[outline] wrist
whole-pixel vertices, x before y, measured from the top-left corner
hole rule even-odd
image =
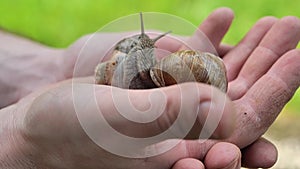
[[[63,66],[61,62],[62,50],[48,49],[32,52],[31,54],[25,55],[14,55],[6,56],[4,61],[0,63],[0,108],[11,104],[17,102],[21,98],[34,91],[49,84],[64,80],[64,75],[61,71]]]
[[[60,60],[63,55],[63,50],[51,48],[41,44],[19,36],[0,30],[0,43],[6,45],[0,45],[0,108],[1,108],[16,102],[21,98],[35,90],[46,85],[62,80],[64,77],[62,72]]]

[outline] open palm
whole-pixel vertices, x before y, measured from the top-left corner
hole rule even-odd
[[[300,84],[300,50],[295,49],[300,39],[300,20],[296,17],[289,16],[279,19],[272,17],[265,17],[258,21],[240,42],[237,46],[220,45],[221,40],[227,31],[233,18],[233,13],[229,10],[220,10],[213,13],[200,25],[199,30],[207,36],[215,47],[220,55],[223,59],[226,66],[229,85],[227,94],[234,103],[238,113],[236,129],[233,135],[229,140],[242,148],[252,143],[265,133],[268,128],[276,118],[284,106],[294,94]],[[213,19],[216,22],[208,22]],[[220,13],[222,13],[222,17],[219,17]],[[197,36],[197,31],[194,35]]]
[[[229,83],[228,96],[234,101],[238,113],[237,128],[234,134],[229,140],[235,143],[241,147],[247,146],[261,136],[268,128],[276,118],[281,111],[283,107],[294,94],[300,84],[300,51],[295,48],[300,40],[300,20],[295,17],[286,17],[279,20],[271,17],[266,17],[257,22],[241,42],[235,47],[229,50],[223,57],[226,66]]]
[[[276,118],[284,106],[294,94],[300,84],[300,50],[295,49],[300,39],[300,19],[291,16],[280,19],[273,17],[266,17],[259,20],[239,43],[237,46],[231,46],[220,44],[223,37],[227,31],[233,18],[232,12],[227,9],[221,9],[214,12],[200,25],[199,30],[192,36],[203,36],[203,32],[214,46],[218,52],[220,57],[222,57],[226,66],[229,85],[227,94],[235,104],[238,114],[236,129],[234,135],[228,140],[237,144],[242,148],[248,145],[260,137],[268,128]],[[173,48],[168,49],[175,50],[186,48],[174,43]],[[191,38],[187,43],[198,43],[192,40],[196,38]],[[167,47],[162,40],[159,44],[163,47]]]
[[[300,51],[295,48],[300,40],[300,19],[293,17],[286,17],[279,20],[271,17],[267,17],[262,19],[255,25],[238,45],[223,56],[228,72],[229,86],[228,95],[234,102],[239,113],[238,118],[237,130],[234,135],[230,140],[236,143],[241,147],[246,146],[261,136],[268,128],[276,118],[281,111],[283,107],[289,100],[300,85]]]
[[[208,17],[199,27],[200,35],[204,33],[210,40],[217,50],[220,57],[222,57],[226,66],[229,85],[227,94],[234,103],[237,111],[237,123],[233,134],[227,141],[233,142],[241,148],[245,147],[256,141],[266,141],[260,138],[267,130],[296,91],[300,84],[300,49],[295,49],[300,39],[300,20],[296,17],[289,16],[279,19],[272,17],[267,17],[263,18],[257,22],[240,42],[235,46],[224,45],[220,43],[223,37],[227,31],[233,18],[232,12],[226,8],[221,10],[217,10]],[[174,44],[173,50],[184,48],[178,44]],[[254,152],[246,148],[245,151]],[[193,35],[198,36],[197,32]],[[214,20],[214,22],[209,21]]]

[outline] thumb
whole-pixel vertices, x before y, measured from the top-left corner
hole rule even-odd
[[[79,107],[83,108],[82,112],[77,112],[78,117],[85,119],[87,125],[92,126],[91,124],[100,124],[101,127],[93,130],[104,133],[115,133],[116,131],[124,136],[132,138],[152,138],[156,141],[148,143],[154,144],[168,139],[177,138],[185,138],[186,136],[195,137],[208,138],[212,136],[220,138],[225,138],[229,136],[234,126],[235,113],[232,102],[226,96],[226,95],[215,88],[207,85],[196,83],[187,83],[163,88],[147,90],[126,90],[114,87],[100,86],[94,86],[96,105],[93,109],[90,103],[83,103],[87,100],[94,100],[87,97],[86,87],[78,90],[84,90],[79,93],[80,100],[74,104]],[[104,119],[99,120],[99,113]],[[200,131],[200,134],[194,131]],[[109,126],[104,127],[104,124]],[[101,136],[96,139],[101,139]]]
[[[107,118],[110,124],[114,126],[121,133],[135,137],[149,137],[166,131],[170,132],[169,138],[183,138],[189,133],[191,129],[199,129],[202,127],[201,137],[210,137],[212,133],[215,137],[224,138],[228,137],[233,129],[233,126],[235,118],[235,113],[232,102],[226,96],[226,95],[215,88],[207,85],[196,83],[186,83],[163,88],[148,90],[127,90],[116,88],[111,88],[104,96],[102,92],[96,94],[99,110],[103,113],[105,117],[115,117],[113,118]],[[194,132],[190,136],[195,137]],[[126,125],[126,128],[125,128],[121,125]]]
[[[109,86],[96,85],[90,84],[76,83],[72,85],[66,85],[50,90],[47,95],[37,100],[37,105],[44,106],[43,111],[35,111],[37,115],[31,117],[30,119],[40,118],[47,119],[40,127],[32,126],[37,132],[47,130],[45,133],[58,135],[59,133],[63,134],[58,138],[63,138],[67,135],[82,136],[82,131],[97,144],[107,151],[121,156],[132,157],[144,157],[153,156],[165,152],[177,144],[169,144],[165,147],[157,149],[157,147],[151,146],[172,138],[181,139],[186,137],[187,135],[194,138],[199,137],[202,139],[211,137],[224,138],[229,137],[233,128],[235,114],[232,103],[226,96],[226,95],[214,87],[198,83],[186,83],[162,88],[147,90],[127,90]],[[65,125],[62,129],[61,125]]]

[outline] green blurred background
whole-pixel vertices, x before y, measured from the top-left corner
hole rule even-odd
[[[279,18],[288,15],[300,16],[300,1],[288,0],[275,1],[271,0],[256,0],[246,1],[224,0],[220,1],[204,0],[153,0],[149,1],[133,0],[43,0],[0,0],[0,27],[7,30],[30,38],[53,47],[66,47],[84,34],[92,33],[111,21],[123,16],[139,12],[161,12],[173,14],[183,18],[197,25],[215,8],[226,6],[234,10],[236,17],[229,32],[225,37],[224,42],[230,44],[236,44],[256,21],[261,17],[271,15]],[[285,111],[289,113],[300,115],[300,92],[299,90],[290,103],[286,106]]]
[[[233,45],[237,43],[257,20],[262,17],[271,15],[279,18],[289,15],[300,16],[300,1],[290,0],[251,0],[246,1],[226,0],[219,1],[205,0],[149,0],[145,1],[139,0],[0,0],[0,28],[22,35],[50,46],[62,48],[66,47],[83,35],[95,32],[100,28],[111,21],[123,16],[140,12],[163,12],[179,16],[191,22],[195,25],[199,25],[204,18],[208,16],[211,11],[219,7],[230,7],[235,13],[236,17],[229,32],[225,37],[224,42]],[[279,161],[276,168],[300,168],[300,162],[295,158],[300,156],[300,137],[299,133],[300,125],[299,121],[300,115],[300,89],[298,91],[272,126],[266,135],[270,139],[276,144],[279,150]]]

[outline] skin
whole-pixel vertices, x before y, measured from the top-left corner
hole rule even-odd
[[[299,60],[300,50],[295,48],[299,42],[300,36],[300,25],[299,18],[290,16],[279,19],[270,16],[263,18],[257,22],[236,47],[218,45],[220,38],[217,34],[208,33],[216,30],[207,29],[209,24],[201,24],[200,29],[204,31],[215,46],[219,46],[219,54],[224,60],[226,66],[229,83],[228,95],[234,103],[238,111],[236,128],[231,137],[227,140],[237,145],[241,148],[247,146],[251,142],[259,138],[268,128],[276,118],[284,106],[290,99],[299,86],[300,82],[299,71],[300,64],[295,60]],[[248,163],[254,159],[243,161],[245,165],[252,167],[258,167]],[[255,153],[255,151],[248,151],[247,152]],[[273,150],[271,154],[275,155]],[[275,156],[271,157],[275,160]]]
[[[231,100],[227,99],[225,109],[221,110],[217,109],[213,110],[216,115],[222,115],[220,123],[214,134],[225,140],[235,144],[210,140],[202,142],[196,140],[183,140],[173,149],[161,155],[143,159],[129,159],[109,154],[92,142],[86,135],[79,124],[73,108],[71,94],[72,85],[67,82],[54,84],[41,89],[44,85],[72,77],[73,68],[79,51],[88,37],[84,37],[65,50],[45,49],[39,45],[33,45],[37,52],[46,55],[60,56],[53,65],[56,69],[51,69],[55,77],[50,81],[47,76],[49,71],[43,66],[37,68],[44,78],[33,76],[30,72],[12,77],[12,81],[24,81],[25,83],[13,83],[17,94],[13,95],[2,87],[3,97],[8,99],[0,104],[5,106],[18,100],[32,91],[36,91],[15,104],[1,110],[0,114],[1,124],[0,146],[2,151],[0,158],[3,166],[14,168],[22,166],[45,168],[77,168],[107,166],[134,168],[202,168],[239,168],[242,162],[246,167],[270,167],[275,163],[277,156],[276,148],[269,142],[259,137],[264,133],[299,86],[300,73],[300,63],[294,62],[300,58],[299,50],[294,49],[299,41],[300,31],[299,19],[292,17],[286,17],[282,19],[270,18],[263,18],[255,25],[238,45],[233,47],[220,45],[220,41],[229,28],[233,15],[229,9],[223,8],[212,13],[199,27],[208,37],[217,49],[221,57],[223,57],[228,71],[229,85],[228,96]],[[165,110],[160,118],[153,123],[158,125],[146,125],[139,131],[134,124],[127,123],[121,120],[120,125],[126,124],[130,130],[120,131],[126,133],[140,135],[145,133],[158,132],[165,128],[159,126],[168,127],[169,123],[178,112],[176,107],[181,100],[175,99],[180,97],[179,88],[190,95],[195,102],[191,109],[201,105],[204,99],[217,105],[225,95],[216,89],[202,84],[189,83],[160,89],[166,96],[168,104],[175,108]],[[105,50],[105,46],[82,54],[91,61],[90,66],[78,72],[77,76],[83,76],[90,75],[97,60],[97,53]],[[111,98],[111,87],[97,86],[97,97],[100,102],[102,98]],[[161,48],[167,49],[165,44],[173,43],[171,51],[184,47],[168,38],[162,38],[157,45]],[[93,86],[85,80],[78,80],[75,84],[84,95],[84,89]],[[111,114],[118,114],[111,102],[107,101],[101,108]],[[154,90],[146,91],[129,91],[133,98],[151,94]],[[136,104],[147,107],[149,102],[139,99]],[[42,83],[33,85],[29,84],[42,79],[47,79]],[[25,77],[37,77],[33,81],[25,82]],[[213,98],[208,97],[212,90],[219,97]],[[198,116],[205,116],[205,104]],[[120,124],[113,119],[108,118],[113,124]],[[201,91],[201,95],[193,94],[196,90]],[[239,148],[242,148],[243,157],[241,162],[241,155]],[[234,115],[236,119],[234,123],[230,120]],[[7,79],[3,73],[1,79]],[[102,38],[107,35],[96,35]],[[61,63],[69,63],[63,67]],[[99,165],[99,159],[110,159],[102,160]],[[254,63],[257,69],[253,70]],[[127,92],[125,89],[118,92]],[[270,88],[267,83],[275,88]],[[284,41],[276,41],[277,38]],[[17,59],[14,63],[19,63]],[[24,85],[29,87],[24,89]],[[145,130],[149,132],[141,132]]]

